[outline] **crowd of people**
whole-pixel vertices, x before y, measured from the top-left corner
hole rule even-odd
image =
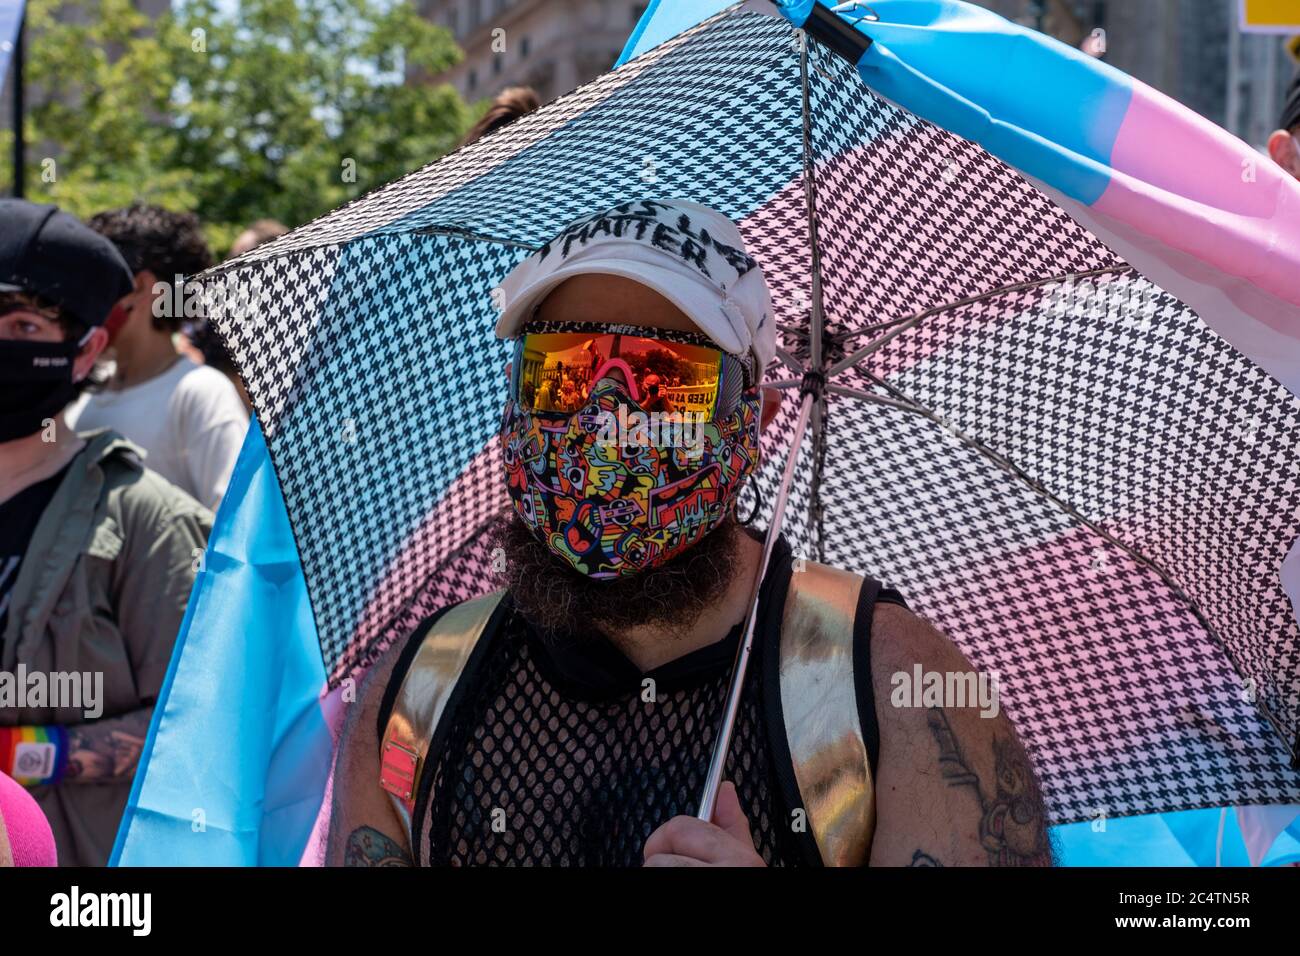
[[[141,203],[95,215],[85,223],[51,206],[14,199],[0,201],[0,346],[3,350],[5,406],[0,424],[0,672],[10,675],[11,701],[0,688],[0,771],[27,787],[47,820],[63,863],[103,865],[107,860],[207,538],[248,428],[249,412],[233,379],[208,363],[195,342],[211,342],[211,329],[183,326],[193,309],[175,308],[185,280],[213,264],[198,217]],[[47,692],[37,695],[28,675],[41,675]],[[73,700],[63,690],[87,688]]]
[[[247,431],[252,403],[219,336],[188,297],[198,293],[186,283],[215,262],[198,215],[143,203],[101,212],[84,222],[52,205],[0,199],[0,864],[104,865],[108,861],[204,549]],[[467,144],[540,106],[531,88],[508,88],[462,140]],[[237,237],[228,253],[232,259],[288,231],[282,223],[259,218]],[[72,700],[61,692],[73,687],[89,689]],[[45,692],[32,694],[33,678]]]
[[[108,860],[204,549],[249,424],[249,399],[214,330],[201,321],[187,326],[184,282],[214,263],[197,216],[142,203],[103,212],[83,222],[54,206],[0,199],[0,679],[0,766],[0,864],[103,864]],[[343,779],[335,853],[338,859],[367,858],[390,844],[409,860],[424,852],[390,811],[380,783],[366,769]],[[537,411],[572,411],[591,384],[592,368],[574,367],[542,379]],[[1270,156],[1300,180],[1300,84],[1293,84],[1281,126],[1269,141]],[[530,91],[510,90],[470,135],[475,138],[538,106]],[[371,724],[352,722],[349,740],[370,759],[381,745],[378,699],[388,685],[373,682]],[[286,231],[282,225],[265,219],[251,225],[230,250],[236,256]],[[590,280],[563,310],[629,292],[606,277]],[[542,568],[534,539],[514,539],[515,568]],[[685,320],[672,309],[646,323],[654,335],[667,335]],[[671,408],[654,375],[644,380],[646,408]],[[588,605],[617,616],[614,604],[600,605],[600,590],[570,575],[566,587],[587,587]],[[513,584],[515,604],[525,607],[533,583],[523,574]],[[696,209],[718,235],[731,225],[713,211]],[[758,859],[747,835],[729,848],[747,861]],[[741,595],[730,578],[717,581],[713,595]],[[744,821],[734,787],[724,800],[733,818]],[[758,359],[770,358],[772,346],[751,330]],[[745,559],[755,559],[756,544],[741,537]],[[531,610],[538,615],[553,612],[539,599]],[[43,682],[15,680],[23,675],[43,675]],[[75,700],[54,692],[81,689]]]

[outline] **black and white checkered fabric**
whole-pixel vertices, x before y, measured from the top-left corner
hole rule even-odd
[[[872,96],[849,66],[809,40],[811,138],[828,365],[856,351],[909,317],[924,316],[831,381],[914,405],[911,411],[836,394],[828,397],[821,443],[806,440],[787,515],[787,535],[800,553],[883,579],[950,636],[980,668],[999,671],[1004,704],[1036,761],[1055,822],[1239,803],[1300,802],[1300,775],[1287,764],[1300,719],[1300,634],[1278,572],[1300,526],[1300,403],[1179,303],[1147,282],[1019,175],[986,152]],[[807,361],[811,287],[799,46],[786,21],[736,6],[510,126],[207,274],[228,296],[211,310],[251,393],[285,497],[331,678],[339,681],[438,606],[498,587],[482,529],[506,504],[494,439],[503,398],[505,350],[493,337],[493,290],[516,262],[578,216],[633,198],[682,197],[709,204],[734,218],[768,277],[786,354]],[[760,515],[769,518],[797,403],[789,400],[766,436]],[[778,362],[768,379],[799,377]]]

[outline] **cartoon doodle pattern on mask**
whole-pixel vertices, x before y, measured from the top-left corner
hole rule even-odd
[[[583,408],[571,415],[526,412],[514,399],[507,402],[501,431],[502,455],[508,492],[518,515],[537,536],[578,571],[593,578],[616,578],[662,564],[691,546],[720,523],[758,462],[761,399],[756,389],[744,396],[731,415],[720,421],[704,421],[692,426],[691,442],[654,444],[633,432],[619,434],[625,445],[611,439],[610,422],[627,421],[643,410],[618,383],[598,384]]]

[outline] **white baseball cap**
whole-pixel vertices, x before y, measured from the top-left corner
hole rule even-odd
[[[775,326],[769,290],[760,265],[746,253],[740,231],[728,217],[704,205],[681,199],[641,199],[627,202],[576,221],[514,268],[501,283],[504,305],[495,330],[500,338],[515,338],[546,295],[563,280],[576,274],[599,273],[622,276],[644,284],[673,302],[722,350],[742,356],[749,352],[755,357],[757,378],[775,355]]]

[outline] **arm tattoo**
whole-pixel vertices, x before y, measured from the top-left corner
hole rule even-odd
[[[909,868],[926,867],[943,867],[943,864],[933,857],[925,853],[918,848],[914,853],[911,864],[908,864]]]
[[[154,707],[149,706],[119,716],[67,727],[68,758],[61,783],[95,783],[130,780],[135,774]]]
[[[348,867],[406,867],[412,865],[409,857],[399,844],[378,830],[368,826],[363,826],[353,831],[348,839],[345,854],[344,865]]]
[[[933,706],[928,712],[928,725],[939,748],[939,764],[942,776],[951,787],[969,787],[978,802],[982,812],[979,830],[980,840],[988,854],[990,866],[1051,866],[1053,862],[1051,846],[1045,823],[1046,815],[1038,784],[1026,755],[1015,739],[994,733],[993,744],[995,782],[990,794],[967,764],[944,711]]]

